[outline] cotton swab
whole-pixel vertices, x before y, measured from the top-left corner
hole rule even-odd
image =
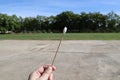
[[[51,65],[53,66],[58,53],[58,51],[60,47],[62,41],[65,33],[67,32],[67,27],[64,27],[63,32],[61,36],[59,44],[57,48],[56,52],[52,61],[52,64]]]

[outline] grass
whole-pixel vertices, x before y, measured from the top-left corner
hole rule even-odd
[[[0,40],[56,40],[60,39],[61,34],[59,33],[28,33],[30,34],[24,33],[25,34],[20,33],[22,34],[0,34]],[[66,35],[65,33],[64,39],[67,40],[120,40],[120,33],[67,33]]]

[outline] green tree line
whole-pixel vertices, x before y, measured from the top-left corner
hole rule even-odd
[[[92,12],[94,13],[88,12],[90,13],[81,12],[80,14],[76,14],[71,11],[66,11],[54,16],[49,16],[49,17],[37,15],[36,17],[26,17],[24,18],[20,16],[13,15],[9,16],[10,15],[0,13],[0,33],[5,33],[6,31],[10,31],[15,33],[19,33],[23,32],[27,33],[32,32],[61,32],[64,26],[65,28],[65,25],[68,29],[68,32],[120,32],[120,16],[117,14],[113,12],[111,12],[105,15],[106,14],[102,14],[99,12]]]

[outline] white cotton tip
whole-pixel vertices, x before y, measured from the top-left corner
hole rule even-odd
[[[64,35],[67,31],[67,27],[64,27],[63,31]]]

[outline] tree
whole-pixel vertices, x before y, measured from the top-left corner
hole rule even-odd
[[[19,19],[16,15],[12,15],[11,17],[10,15],[9,22],[9,31],[18,32],[20,32],[21,27],[20,18]]]
[[[40,29],[40,25],[39,20],[35,19],[37,18],[28,17],[26,19],[25,17],[23,24],[24,26],[23,27],[25,32],[29,32],[38,31]]]
[[[56,18],[55,22],[56,20],[55,25],[56,27],[53,28],[59,31],[60,31],[66,26],[67,26],[69,31],[73,31],[71,30],[75,29],[75,23],[77,22],[74,22],[78,20],[76,20],[78,16],[79,15],[72,13],[74,12],[69,11],[63,12],[56,16]],[[77,25],[76,24],[76,26],[77,26]]]
[[[80,30],[83,32],[105,32],[102,30],[104,30],[106,26],[105,27],[106,23],[106,16],[99,13],[100,12],[94,13],[88,13],[88,14],[84,12],[83,11],[80,15],[79,25],[81,25],[79,29]]]
[[[118,32],[117,28],[118,30],[120,23],[120,16],[115,13],[113,11],[107,14],[107,28],[108,32],[113,32],[117,31]],[[119,32],[120,32],[120,31],[119,30]]]
[[[98,12],[91,13],[90,11],[89,13],[81,12],[80,14],[76,14],[71,11],[66,11],[61,13],[56,16],[49,16],[49,17],[37,15],[36,17],[28,17],[22,18],[20,15],[19,17],[15,15],[10,16],[6,14],[1,14],[0,12],[0,33],[5,33],[7,31],[11,31],[16,33],[19,32],[61,32],[65,26],[68,27],[68,32],[120,32],[120,16],[117,14],[113,12],[111,12],[106,15],[104,15]]]

